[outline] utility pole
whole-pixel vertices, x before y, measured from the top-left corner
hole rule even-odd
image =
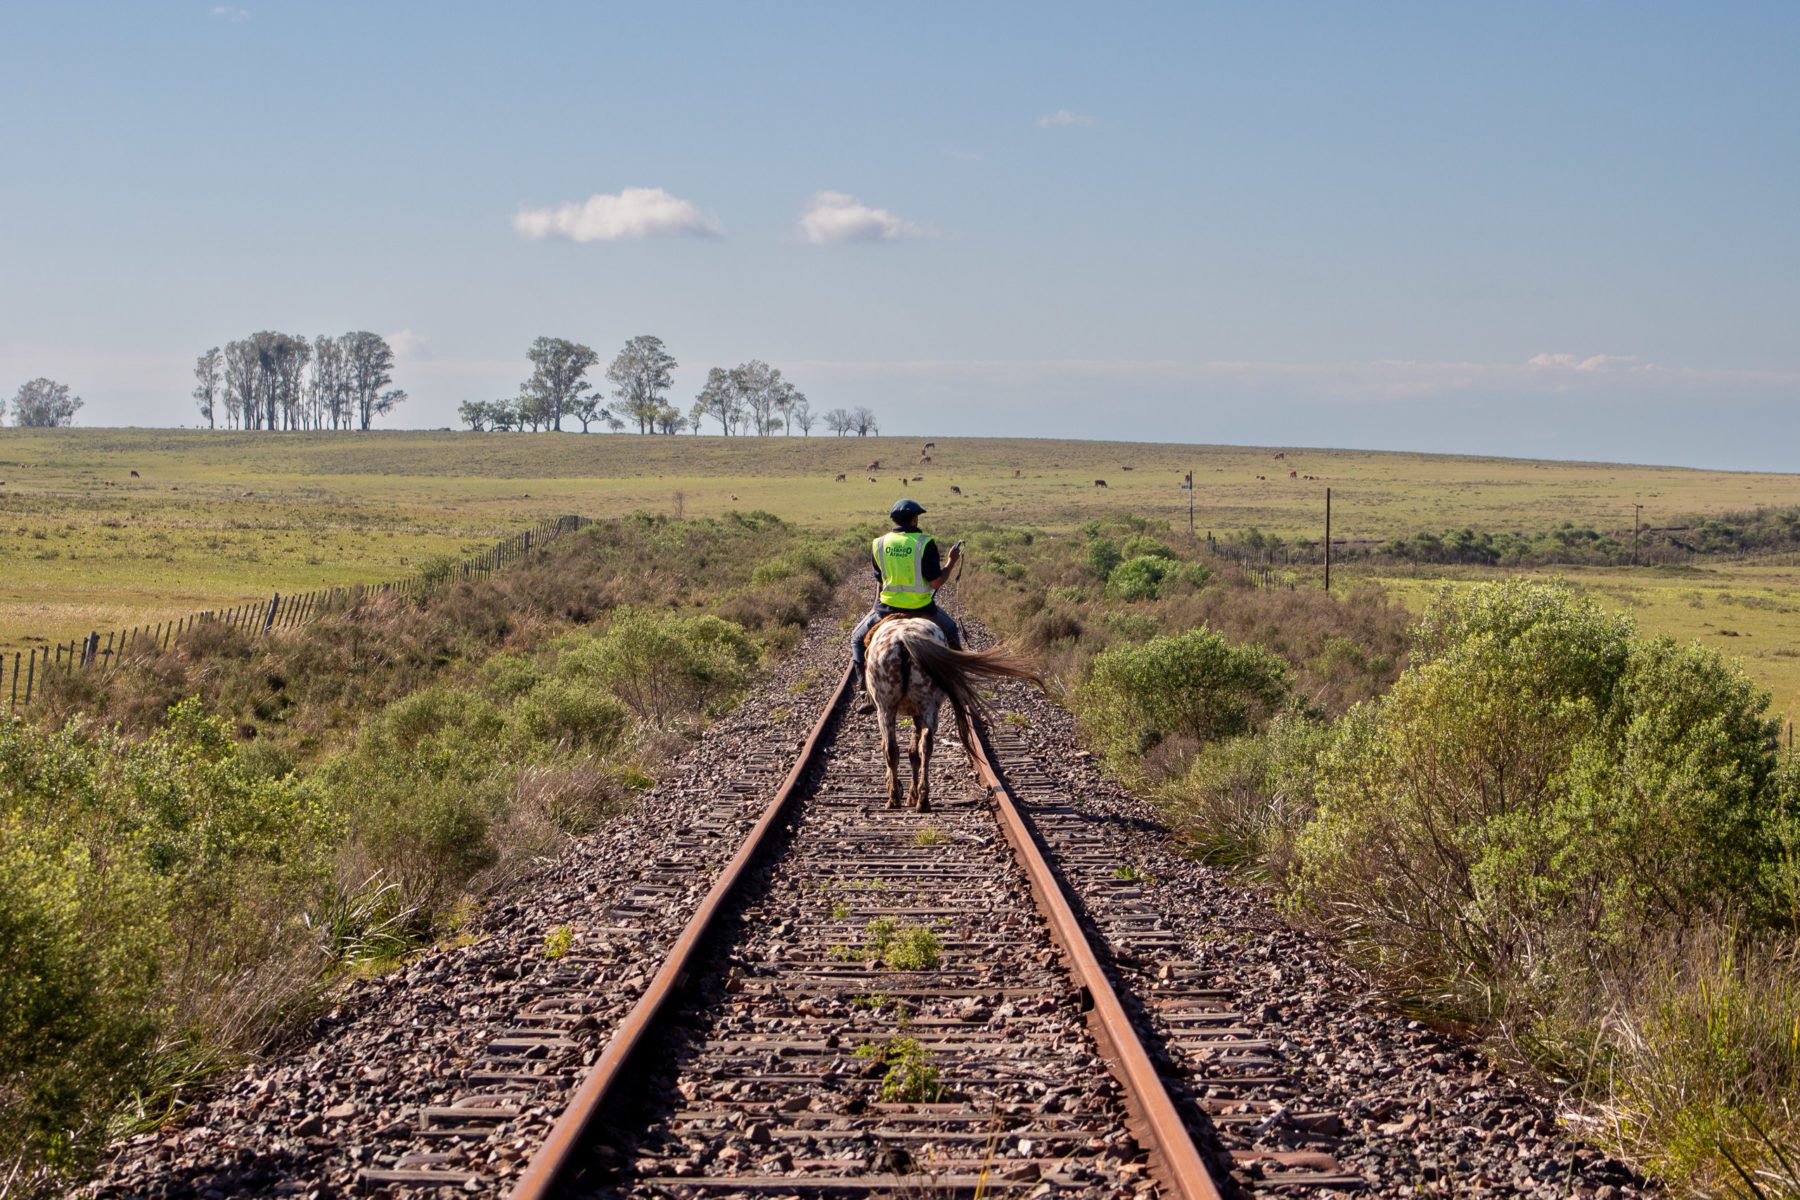
[[[1634,502],[1634,525],[1632,551],[1632,562],[1634,566],[1638,564],[1639,527],[1639,515],[1643,506]]]
[[[1327,487],[1325,495],[1324,582],[1325,592],[1330,592],[1331,552],[1331,488]]]
[[[1194,537],[1194,490],[1193,473],[1191,468],[1187,473],[1183,486],[1189,491],[1189,508],[1190,542]]]

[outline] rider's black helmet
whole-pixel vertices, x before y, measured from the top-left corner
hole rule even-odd
[[[890,512],[890,516],[898,520],[908,517],[913,517],[924,514],[926,510],[915,501],[909,498],[903,498],[894,505]]]

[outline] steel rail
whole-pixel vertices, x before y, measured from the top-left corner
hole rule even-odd
[[[1090,1014],[1098,1037],[1121,1073],[1128,1101],[1151,1135],[1153,1159],[1160,1158],[1166,1182],[1183,1200],[1222,1200],[1216,1184],[1086,936],[1062,888],[1010,794],[994,768],[984,732],[978,720],[973,723],[976,743],[971,749],[980,777],[994,798],[1005,832],[1028,876],[1034,898],[1095,1006]]]
[[[555,1195],[561,1175],[578,1153],[583,1137],[594,1117],[624,1076],[629,1063],[686,978],[713,923],[742,882],[771,830],[784,818],[804,776],[815,761],[827,727],[842,704],[853,680],[848,667],[842,681],[803,745],[792,768],[739,849],[696,910],[663,965],[620,1026],[510,1193],[511,1200],[546,1200]]]
[[[1091,1026],[1125,1087],[1127,1105],[1152,1144],[1147,1148],[1172,1194],[1186,1200],[1222,1200],[1213,1180],[1043,853],[995,768],[979,721],[974,724],[975,744],[968,748],[981,780],[994,799],[1007,838],[1026,873],[1035,902],[1093,1005]],[[774,797],[685,927],[668,958],[620,1026],[510,1193],[510,1200],[547,1200],[556,1195],[564,1171],[579,1157],[582,1141],[598,1112],[626,1075],[631,1061],[685,981],[714,922],[748,874],[770,832],[787,815],[799,786],[816,759],[827,729],[852,685],[848,669]]]

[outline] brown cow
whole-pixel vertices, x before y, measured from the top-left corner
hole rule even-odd
[[[963,494],[960,487],[951,484],[950,490],[952,493],[959,496]]]
[[[1124,471],[1130,471],[1134,470],[1134,466],[1123,466],[1121,469]]]
[[[870,471],[880,469],[880,460],[874,460],[867,464],[865,469]]]
[[[843,473],[838,473],[835,477],[835,482],[846,482],[846,475]]]
[[[918,482],[923,480],[923,476],[915,476],[911,478],[911,482]]]
[[[1020,469],[1014,467],[1013,472],[1013,477],[1016,478],[1020,477]]]
[[[137,470],[131,470],[129,474],[131,478],[142,478]]]
[[[1097,479],[1093,481],[1093,486],[1097,488],[1107,488],[1107,482],[1102,479]]]
[[[932,463],[932,458],[928,455],[921,455],[920,462],[923,463]]]
[[[877,481],[875,477],[869,475],[868,480],[871,483],[876,483]]]
[[[1288,476],[1291,480],[1293,478],[1297,478],[1297,473],[1295,470],[1291,470],[1288,472]]]
[[[1285,452],[1276,452],[1273,456],[1274,459],[1279,460],[1285,459]]]
[[[926,442],[921,451],[935,449],[936,447],[935,442]]]

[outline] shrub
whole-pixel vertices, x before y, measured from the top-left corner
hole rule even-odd
[[[1769,913],[1768,896],[1756,887],[1775,852],[1776,820],[1767,783],[1775,765],[1774,726],[1761,715],[1767,702],[1737,670],[1703,649],[1635,638],[1633,624],[1560,587],[1513,582],[1439,595],[1420,626],[1422,661],[1404,675],[1387,698],[1352,710],[1328,751],[1318,815],[1299,838],[1298,897],[1416,974],[1436,978],[1472,970],[1488,980],[1554,988],[1556,976],[1602,947],[1627,952],[1651,930],[1689,919],[1721,903]]]
[[[538,744],[584,750],[597,755],[610,755],[622,749],[631,717],[627,709],[605,689],[587,680],[559,677],[541,681],[515,705],[508,719],[514,731],[511,741],[528,757],[533,757],[532,748]]]
[[[1104,581],[1108,579],[1114,570],[1125,558],[1116,544],[1109,538],[1100,537],[1094,539],[1083,556],[1083,566],[1094,578]]]
[[[1168,546],[1159,540],[1144,534],[1138,534],[1126,539],[1120,548],[1121,557],[1126,561],[1141,557],[1150,557],[1162,559],[1177,564],[1181,561],[1180,556]]]
[[[1107,591],[1109,596],[1128,601],[1152,600],[1158,596],[1163,581],[1176,567],[1167,559],[1150,554],[1126,560],[1113,569],[1108,580]]]
[[[155,1049],[180,1029],[187,1063],[205,1062],[222,1048],[255,1043],[294,995],[268,986],[304,948],[286,906],[320,892],[326,878],[328,849],[340,827],[313,788],[254,770],[236,750],[230,724],[191,701],[177,706],[167,728],[141,743],[77,720],[48,733],[11,718],[0,724],[0,1161],[67,1167],[78,1163],[105,1134],[110,1111],[133,1094],[152,1107],[174,1052]]]
[[[97,1147],[102,1115],[148,1080],[146,1057],[159,1027],[155,1012],[158,948],[144,927],[144,913],[161,907],[147,881],[129,871],[97,872],[80,849],[55,845],[56,839],[11,817],[0,816],[0,1168],[34,1160],[65,1167]]]
[[[1262,731],[1209,744],[1192,760],[1185,775],[1162,786],[1158,798],[1205,860],[1283,876],[1291,858],[1293,838],[1312,816],[1320,774],[1320,759],[1331,738],[1331,727],[1293,706],[1278,714]]]
[[[710,711],[733,696],[748,682],[748,672],[757,660],[757,649],[740,626],[716,617],[686,617],[620,609],[607,631],[587,645],[566,653],[556,668],[562,677],[590,677],[603,683],[643,720],[659,728],[688,712]]]
[[[1175,635],[1154,637],[1140,646],[1115,647],[1096,657],[1089,682],[1081,689],[1080,714],[1116,769],[1136,775],[1136,759],[1165,739],[1179,735],[1201,743],[1248,732],[1272,714],[1289,692],[1291,675],[1283,662],[1260,647],[1234,646],[1204,627]]]

